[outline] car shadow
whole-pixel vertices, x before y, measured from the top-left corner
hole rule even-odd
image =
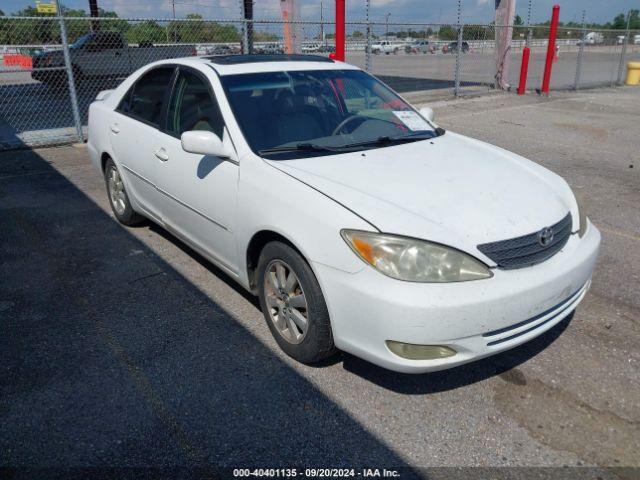
[[[416,375],[393,372],[379,367],[351,355],[345,355],[343,365],[345,369],[377,385],[397,393],[416,395],[422,395],[443,392],[474,384],[505,373],[528,361],[543,351],[555,341],[566,329],[570,323],[575,312],[571,314],[549,330],[533,340],[507,351],[447,370]]]
[[[219,280],[224,282],[237,293],[241,295],[248,303],[252,304],[256,311],[262,313],[259,298],[251,293],[241,286],[225,272],[182,241],[160,226],[150,221],[146,221],[139,225],[144,226],[171,243],[204,267],[214,276]],[[334,355],[321,361],[307,366],[313,368],[324,368],[341,362],[344,358],[344,352],[338,352]]]
[[[232,467],[277,467],[284,466],[361,467],[384,466],[403,469],[403,478],[420,476],[396,453],[302,375],[279,358],[228,312],[107,214],[36,151],[0,152],[0,350],[3,354],[0,375],[0,465],[10,478],[69,478],[91,468],[85,478],[97,478],[118,467],[117,478],[145,478],[158,468],[179,469],[179,478],[191,478],[195,468],[221,476],[230,476]],[[80,166],[78,175],[96,175]],[[223,273],[209,265],[214,275],[225,278]],[[79,177],[78,185],[93,182]]]
[[[199,179],[203,179],[225,160],[221,159],[221,158],[209,155],[205,155],[199,160],[197,168],[197,176]]]

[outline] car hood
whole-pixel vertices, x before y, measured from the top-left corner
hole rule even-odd
[[[452,246],[482,258],[488,263],[493,264],[476,249],[479,244],[507,239],[535,232],[560,220],[571,210],[574,219],[573,232],[577,229],[577,207],[571,190],[563,179],[543,167],[503,149],[447,131],[443,136],[428,140],[358,152],[291,160],[267,160],[270,164],[330,197],[363,218],[380,231],[424,239]]]

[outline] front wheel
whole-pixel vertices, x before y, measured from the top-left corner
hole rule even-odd
[[[259,281],[259,294],[261,307],[270,330],[281,349],[289,356],[302,363],[314,363],[333,355],[335,351],[328,310],[318,282],[309,265],[297,251],[285,243],[275,241],[267,244],[261,253],[257,273]]]

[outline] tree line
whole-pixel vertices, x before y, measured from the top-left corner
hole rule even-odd
[[[406,29],[389,31],[388,35],[399,38],[426,39],[435,36],[442,40],[458,40],[458,28],[456,24],[450,25],[433,26],[422,29]],[[537,39],[548,38],[550,21],[533,24],[527,27],[520,16],[516,15],[513,22],[513,39],[526,38],[531,30],[532,38]],[[474,40],[491,39],[495,37],[495,29],[504,27],[495,27],[492,22],[487,25],[463,25],[463,40]],[[626,30],[627,16],[621,13],[614,17],[613,21],[602,24],[596,23],[585,23],[585,30]],[[569,38],[580,38],[582,30],[582,24],[572,21],[568,22],[559,22],[558,38],[564,39]],[[629,29],[634,30],[640,30],[640,10],[630,10],[629,15]],[[350,36],[354,39],[364,38],[365,34],[360,31],[354,31]],[[381,34],[377,32],[371,36],[377,38],[384,37],[386,33]],[[621,33],[612,31],[607,36],[614,37]],[[380,27],[381,23],[376,25]]]
[[[100,20],[93,20],[83,9],[71,9],[63,7],[63,17],[68,18],[65,22],[69,43],[73,42],[83,35],[91,31],[93,23],[102,31],[115,31],[121,33],[129,44],[147,43],[209,43],[238,42],[242,39],[239,28],[231,23],[222,23],[206,20],[199,14],[189,14],[182,20],[160,22],[152,20],[130,21],[119,18],[116,12],[99,9]],[[0,19],[0,44],[9,45],[48,44],[61,44],[59,24],[54,14],[39,13],[34,7],[28,7],[12,14],[12,17],[36,17],[32,19],[25,19],[6,17]],[[268,41],[277,39],[277,36],[267,31],[261,31],[256,27],[254,34],[254,41]],[[0,9],[0,17],[5,15]]]
[[[129,21],[119,18],[116,12],[99,9],[99,16],[103,18],[97,22],[101,30],[116,31],[121,33],[129,43],[162,43],[166,42],[193,43],[240,42],[241,32],[237,25],[206,20],[199,14],[188,14],[185,19],[162,22],[153,20]],[[9,45],[42,44],[61,43],[59,25],[53,14],[40,13],[33,7],[27,7],[12,14],[13,17],[35,17],[35,20],[14,19],[10,17],[0,18],[0,44]],[[388,35],[400,38],[426,39],[435,36],[443,40],[457,40],[458,30],[456,25],[430,26],[423,29],[406,29],[389,31]],[[65,22],[70,43],[90,31],[93,22],[85,10],[62,7],[64,16],[72,19]],[[531,34],[533,38],[548,38],[549,21],[525,27],[520,15],[514,17],[514,38],[523,38]],[[495,37],[495,27],[491,25],[465,25],[463,31],[463,40],[474,40],[491,39]],[[625,30],[628,17],[622,13],[615,16],[613,21],[602,24],[590,23],[585,26],[589,30],[601,29],[616,30]],[[580,38],[582,25],[576,22],[559,23],[558,38]],[[276,41],[280,37],[257,24],[254,28],[254,41]],[[629,17],[629,25],[632,30],[640,30],[640,10],[631,10]],[[366,36],[363,32],[356,30],[349,36],[353,39],[361,39]],[[375,32],[373,38],[385,37],[386,33]],[[608,36],[617,36],[617,32],[611,32]],[[326,38],[332,38],[333,34],[327,34]],[[5,15],[0,9],[0,17]]]

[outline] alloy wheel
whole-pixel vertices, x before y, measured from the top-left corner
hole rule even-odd
[[[109,193],[109,197],[113,207],[118,214],[119,215],[124,215],[126,208],[126,195],[122,179],[116,167],[115,166],[111,166],[108,173],[107,180],[108,189]]]
[[[282,260],[273,260],[267,266],[263,283],[264,295],[270,318],[279,334],[289,343],[298,344],[302,342],[306,336],[309,327],[308,308],[304,292],[297,276],[290,266]]]

